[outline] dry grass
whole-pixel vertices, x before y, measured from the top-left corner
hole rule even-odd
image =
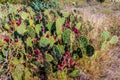
[[[86,3],[86,0],[57,0],[61,3],[59,4],[65,7],[70,6],[74,6],[72,5],[76,4],[76,6],[80,6]]]
[[[85,57],[78,61],[79,65],[82,69],[83,71],[87,76],[89,80],[98,80],[98,79],[101,75],[104,70],[105,69],[103,64],[109,61],[109,57],[107,53],[107,50],[106,52],[96,51],[95,55],[92,57],[91,58]]]

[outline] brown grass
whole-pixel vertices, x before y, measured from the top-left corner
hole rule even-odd
[[[101,75],[105,68],[104,67],[103,63],[107,62],[108,60],[109,62],[109,57],[107,53],[106,52],[96,51],[94,56],[90,58],[84,56],[84,58],[82,58],[82,59],[78,61],[79,65],[82,69],[83,71],[87,76],[89,80],[97,80]]]

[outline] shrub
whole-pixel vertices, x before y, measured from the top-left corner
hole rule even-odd
[[[46,1],[35,0],[34,2],[33,0],[32,6],[35,11],[43,11],[45,9],[60,9],[59,2],[58,2],[55,0],[50,0],[48,1],[44,0]]]

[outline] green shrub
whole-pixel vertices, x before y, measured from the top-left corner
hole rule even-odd
[[[55,0],[50,0],[48,1],[44,0],[46,1],[35,0],[34,2],[33,0],[32,6],[35,11],[44,11],[44,9],[60,9],[59,3]]]

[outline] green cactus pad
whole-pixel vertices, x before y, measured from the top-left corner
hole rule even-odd
[[[94,55],[95,50],[93,46],[89,45],[86,47],[86,54],[89,58],[90,57],[93,55]]]
[[[67,29],[63,32],[62,37],[64,44],[70,44],[70,31],[71,30]]]

